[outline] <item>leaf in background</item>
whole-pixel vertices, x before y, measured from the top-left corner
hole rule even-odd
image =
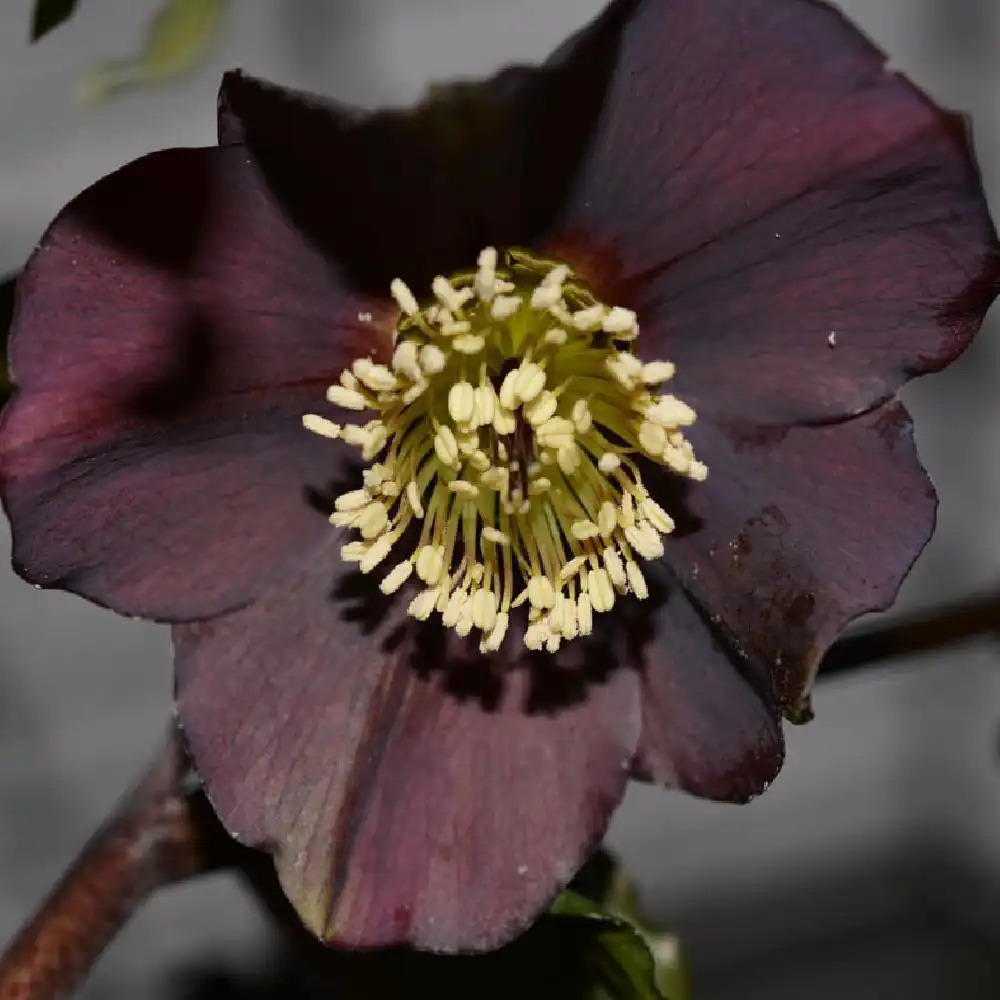
[[[655,960],[640,931],[624,917],[613,915],[598,904],[572,891],[566,891],[557,898],[550,910],[551,916],[576,920],[584,935],[580,945],[585,949],[585,958],[594,997],[608,997],[614,1000],[683,1000],[682,996],[666,996],[659,987]]]
[[[35,0],[32,20],[30,40],[34,43],[67,20],[75,13],[80,0]]]
[[[217,35],[227,0],[168,0],[155,15],[148,27],[144,46],[136,56],[126,59],[104,61],[85,74],[77,86],[75,97],[79,103],[93,103],[103,101],[116,91],[127,88],[158,83],[186,72],[199,62],[209,50]]]
[[[18,275],[11,275],[0,280],[0,404],[4,403],[10,394],[10,382],[7,364],[7,340],[13,316],[14,290]]]

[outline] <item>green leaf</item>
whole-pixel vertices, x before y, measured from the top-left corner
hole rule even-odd
[[[34,43],[72,17],[79,4],[79,0],[36,0],[33,12],[30,41]]]
[[[681,1000],[664,994],[659,987],[655,960],[643,936],[635,926],[624,918],[612,914],[590,899],[571,891],[566,891],[557,898],[550,911],[553,916],[577,921],[579,926],[585,930],[586,961],[595,997],[605,996],[618,1000]]]
[[[202,60],[217,37],[227,0],[166,0],[149,23],[142,49],[134,57],[103,61],[88,72],[77,85],[76,96],[79,103],[92,103],[102,101],[116,91],[137,86],[159,83],[188,71]]]

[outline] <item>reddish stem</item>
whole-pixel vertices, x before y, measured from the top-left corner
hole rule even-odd
[[[0,1000],[52,1000],[69,996],[84,980],[99,955],[146,897],[161,885],[177,881],[213,866],[197,799],[183,790],[188,768],[179,739],[174,733],[150,770],[90,840],[32,919],[21,929],[0,958]]]

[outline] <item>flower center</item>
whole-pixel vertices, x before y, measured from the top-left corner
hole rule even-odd
[[[567,265],[509,249],[501,269],[494,248],[481,252],[477,270],[433,280],[433,301],[421,305],[403,282],[395,279],[390,290],[401,311],[389,367],[360,357],[326,393],[330,404],[376,414],[368,423],[341,425],[311,413],[302,418],[306,429],[356,445],[368,463],[362,487],[337,497],[331,523],[359,532],[341,551],[366,574],[385,562],[411,526],[418,539],[381,581],[380,590],[392,594],[414,573],[425,585],[409,605],[409,613],[421,621],[436,613],[462,636],[477,628],[483,653],[499,649],[514,608],[527,603],[526,647],[554,652],[563,641],[592,632],[593,614],[611,610],[618,594],[649,595],[639,561],[658,559],[674,523],[644,487],[636,459],[642,455],[693,481],[707,475],[681,430],[695,421],[694,410],[661,388],[675,373],[670,361],[640,362],[629,347],[639,334],[634,312],[598,302]]]

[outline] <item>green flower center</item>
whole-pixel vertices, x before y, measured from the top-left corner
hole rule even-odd
[[[421,621],[439,613],[444,625],[464,636],[478,629],[483,653],[500,648],[514,608],[527,603],[526,647],[554,652],[562,642],[592,632],[593,614],[610,611],[618,595],[649,596],[640,562],[659,558],[674,523],[644,487],[635,456],[645,456],[692,480],[704,480],[708,469],[697,460],[681,429],[695,421],[694,410],[661,388],[675,373],[670,361],[640,362],[630,348],[639,332],[634,312],[600,303],[565,264],[509,249],[501,269],[495,249],[482,251],[477,270],[433,280],[433,301],[422,305],[398,278],[390,289],[401,311],[389,367],[360,357],[326,393],[329,403],[376,414],[368,423],[340,425],[312,413],[302,419],[308,430],[358,446],[368,466],[360,488],[337,497],[331,523],[357,531],[360,537],[343,545],[342,556],[368,574],[393,557],[393,566],[379,584],[384,594],[396,591],[414,572],[424,585],[408,608]],[[397,552],[398,544],[414,524],[420,536],[410,552]]]

